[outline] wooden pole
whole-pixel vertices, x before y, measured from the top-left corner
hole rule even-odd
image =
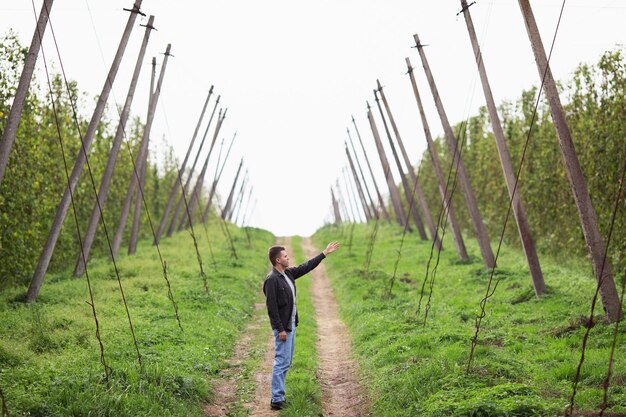
[[[368,102],[367,107],[368,108],[367,115],[373,135],[385,177],[390,193],[390,197],[394,210],[398,224],[402,227],[407,227],[407,220],[404,209],[401,203],[399,192],[392,176],[388,160],[381,141],[380,136],[373,117],[369,103]]]
[[[207,204],[204,211],[202,218],[202,224],[207,222],[212,202],[212,199],[216,191],[217,184],[219,183],[222,173],[227,161],[229,156],[236,137],[236,132],[231,141],[223,161],[221,164],[221,168],[217,169],[220,165],[221,155],[221,150],[218,156],[218,162],[216,166],[213,183],[207,199]]]
[[[146,159],[143,160],[139,181],[139,185],[135,195],[135,205],[129,243],[128,254],[130,255],[135,253],[136,251],[139,235],[141,216],[142,202],[143,204],[142,192],[145,188],[148,161],[146,152]]]
[[[189,158],[205,113],[208,104],[211,96],[213,93],[213,86],[211,86],[203,107],[187,151],[182,164],[178,171],[177,176],[172,186],[161,220],[157,229],[153,243],[154,245],[158,244],[163,233],[175,198],[179,188],[179,183],[182,182],[182,176],[186,168],[187,164]]]
[[[365,216],[367,221],[374,219],[376,217],[370,212],[370,208],[366,200],[362,185],[361,184],[354,164],[346,143],[345,143],[345,150],[349,165],[351,173],[352,173],[358,196],[364,211]]]
[[[229,195],[225,204],[222,210],[221,217],[224,220],[226,220],[227,215],[231,205],[234,193],[238,180],[243,164],[243,158],[242,158],[238,167]]]
[[[354,198],[350,184],[347,178],[346,172],[346,168],[344,166],[342,169],[342,174],[343,182],[345,190],[345,196],[347,200],[355,223],[360,223],[362,219],[358,206]]]
[[[352,150],[353,161],[356,162],[358,169],[359,174],[359,178],[364,188],[369,201],[368,206],[373,217],[377,219],[381,216],[380,215],[373,198],[371,194],[360,162],[353,143],[349,128],[347,130],[349,141],[348,141]]]
[[[386,221],[389,223],[391,222],[389,214],[387,210],[385,202],[381,194],[376,181],[373,170],[370,163],[361,137],[357,126],[353,115],[352,117],[352,121],[364,156],[377,196],[380,208]]]
[[[146,122],[139,151],[135,158],[135,164],[134,171],[131,175],[128,191],[121,211],[120,218],[112,246],[113,255],[117,256],[122,241],[123,235],[130,209],[132,198],[137,187],[142,166],[148,152],[149,138],[152,125],[154,118],[164,76],[172,44],[168,44],[166,50],[155,92],[151,94]],[[156,60],[153,57],[153,66]]]
[[[240,206],[240,209],[237,214],[234,222],[235,224],[239,224],[243,227],[244,226],[243,219],[247,210],[251,200],[254,187],[250,186],[246,197],[244,197]],[[241,218],[241,224],[240,221],[240,216]]]
[[[74,271],[74,276],[78,277],[82,276],[85,270],[85,264],[83,259],[89,259],[90,252],[94,242],[98,224],[101,218],[101,214],[100,210],[103,210],[106,204],[109,191],[118,156],[122,143],[126,126],[130,113],[135,91],[141,71],[146,49],[152,29],[154,29],[154,16],[150,16],[145,31],[142,43],[136,63],[127,95],[120,117],[116,132],[105,169],[102,176],[97,196],[98,200],[94,203],[88,225],[84,235],[82,253],[78,255]]]
[[[491,122],[495,140],[513,211],[523,249],[526,257],[534,288],[535,293],[538,297],[545,292],[545,284],[538,256],[530,228],[522,202],[516,189],[517,185],[516,176],[506,142],[486,72],[480,48],[466,0],[461,0],[462,9],[476,60]]]
[[[246,170],[242,183],[237,194],[237,197],[228,215],[228,222],[234,223],[235,212],[239,210],[242,200],[245,194],[245,188],[249,179],[248,174],[248,170]]]
[[[193,175],[207,136],[210,127],[216,110],[220,100],[221,96],[218,96],[213,110],[197,152],[193,163],[183,187],[181,195],[178,200],[174,213],[170,221],[166,235],[168,237],[170,237],[176,227],[178,217],[182,209],[183,203],[183,194],[186,198]],[[222,117],[222,111],[220,108],[218,115],[218,124]]]
[[[405,164],[409,173],[410,187],[414,192],[411,199],[416,200],[420,206],[423,216],[429,229],[436,248],[439,250],[443,250],[442,243],[438,235],[437,226],[432,217],[424,194],[406,151],[394,118],[387,100],[379,80],[377,80],[378,88],[382,100],[396,139]]]
[[[619,319],[619,310],[620,304],[612,274],[611,262],[606,258],[606,247],[597,225],[596,216],[587,188],[585,179],[577,157],[571,135],[561,103],[556,84],[552,75],[531,7],[527,0],[518,0],[537,65],[539,75],[543,81],[543,88],[550,107],[552,117],[559,141],[561,153],[565,163],[566,170],[580,218],[582,229],[591,259],[593,269],[600,288],[601,299],[608,319],[614,321]]]
[[[452,196],[446,185],[446,181],[440,163],[426,116],[413,72],[413,68],[408,58],[406,58],[407,67],[420,115],[427,143],[427,147],[432,165],[434,169],[438,184],[438,187],[442,201],[442,206],[453,234],[453,238],[458,255],[461,260],[467,260],[469,259],[459,224],[458,224],[452,202]]]
[[[347,166],[342,170],[347,189],[349,190],[350,197],[353,202],[355,207],[355,211],[358,215],[359,221],[364,220],[366,224],[369,219],[366,213],[363,205],[363,201],[359,199],[356,189],[353,182],[348,172]]]
[[[407,202],[408,209],[408,213],[413,219],[418,229],[418,232],[422,240],[427,240],[427,238],[423,223],[419,214],[416,208],[415,202],[410,200],[413,193],[411,188],[409,185],[400,160],[398,155],[389,130],[386,119],[381,106],[377,90],[373,90],[376,104],[383,122],[383,126],[397,167]]]
[[[25,58],[24,64],[20,78],[6,122],[0,145],[0,184],[1,184],[7,167],[11,150],[15,140],[19,124],[24,103],[28,92],[41,44],[42,39],[46,29],[53,0],[44,0],[37,22],[30,46]]]
[[[335,221],[334,222],[335,225],[342,223],[342,220],[339,208],[339,205],[334,193],[334,192],[332,185],[330,189],[331,193],[331,197],[333,209],[334,217]]]
[[[112,64],[98,99],[97,104],[82,141],[82,149],[79,151],[69,179],[69,183],[60,202],[51,228],[38,263],[32,278],[26,297],[26,301],[31,302],[36,300],[58,239],[71,202],[71,196],[76,188],[97,128],[102,116],[109,95],[116,76],[137,15],[140,11],[141,0],[136,0],[129,17]]]
[[[348,223],[354,223],[356,222],[355,218],[354,213],[351,207],[349,207],[344,194],[339,183],[339,179],[337,179],[336,184],[336,191],[338,195],[341,208],[344,214],[343,215],[344,218],[347,219]]]
[[[465,199],[475,232],[484,263],[487,268],[491,268],[495,267],[495,260],[491,246],[487,230],[482,219],[471,184],[460,154],[460,150],[444,109],[433,77],[422,46],[417,35],[415,33],[414,38],[429,84],[442,124],[451,154],[453,157],[453,163],[457,170],[457,175],[463,191]]]
[[[206,173],[212,152],[223,123],[224,117],[225,119],[227,108],[221,118],[218,120],[212,141],[206,158],[201,171],[197,179],[190,197],[189,208],[190,212],[188,216],[183,216],[178,226],[178,231],[181,231],[184,227],[189,226],[191,219],[193,219],[199,204],[201,194],[205,179]]]

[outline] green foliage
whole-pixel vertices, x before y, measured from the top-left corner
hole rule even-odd
[[[573,379],[580,356],[581,342],[595,285],[589,266],[578,262],[563,263],[546,256],[542,256],[542,266],[548,289],[547,294],[539,299],[534,296],[526,262],[522,252],[505,244],[502,249],[495,276],[498,283],[497,291],[488,303],[471,371],[466,372],[475,321],[490,273],[483,267],[475,239],[465,239],[472,262],[458,262],[451,236],[446,236],[432,291],[428,283],[418,312],[418,307],[431,247],[414,233],[407,236],[399,265],[393,297],[385,297],[385,290],[396,260],[402,231],[398,226],[380,225],[370,272],[366,275],[363,269],[369,237],[374,224],[356,226],[351,255],[333,256],[325,261],[340,308],[341,317],[349,328],[360,371],[373,399],[372,413],[376,416],[560,416],[568,402]],[[576,403],[580,410],[597,410],[602,398],[602,384],[607,372],[609,352],[614,327],[599,319],[591,332]],[[626,367],[623,357],[626,332],[619,331],[608,411],[626,413],[626,393],[623,389]],[[317,231],[313,239],[318,245],[346,234],[349,224],[338,228],[329,226]],[[428,319],[424,323],[424,313],[429,304]],[[436,262],[436,252],[431,264],[431,272]]]
[[[0,187],[0,288],[28,284],[38,261],[67,182],[57,129],[57,120],[60,126],[68,172],[71,171],[80,147],[80,136],[74,118],[72,101],[78,109],[78,122],[81,132],[85,132],[95,101],[86,98],[74,81],[66,87],[60,76],[52,74],[52,86],[54,101],[54,114],[46,79],[43,88],[34,78],[26,99],[15,141],[3,181]],[[134,172],[129,150],[136,157],[144,127],[138,117],[128,122],[127,134],[119,152],[111,185],[104,211],[104,218],[111,238],[115,231],[130,179]],[[153,224],[158,225],[177,172],[176,162],[170,146],[164,141],[157,144],[152,141],[144,193]],[[15,33],[9,32],[0,41],[0,135],[4,128],[21,71],[26,49],[21,46]],[[113,112],[112,119],[107,119],[105,112],[89,152],[89,163],[97,189],[108,159],[118,121],[117,113]],[[56,245],[49,271],[62,271],[76,262],[79,245],[71,207]],[[93,186],[86,165],[74,194],[79,225],[83,234],[95,203]],[[103,227],[100,223],[92,251],[94,257],[109,254]],[[142,209],[140,238],[149,238],[151,234],[145,209]],[[124,243],[130,234],[131,212]]]
[[[626,61],[621,50],[605,52],[596,65],[580,65],[560,90],[561,96],[579,160],[596,213],[601,234],[606,238],[618,191],[621,169],[626,158]],[[542,252],[565,257],[586,255],[587,251],[572,193],[559,149],[559,144],[547,104],[543,100],[539,106],[521,173],[517,192],[521,196],[536,245]],[[509,197],[502,171],[487,111],[483,106],[477,115],[470,117],[467,124],[461,123],[454,128],[482,216],[493,242],[500,236],[508,205]],[[522,93],[518,101],[502,103],[499,112],[514,169],[518,169],[530,127],[538,89],[534,87]],[[626,269],[626,205],[620,203],[609,253],[609,257],[617,272]],[[426,151],[420,169],[420,177],[432,211],[436,216],[441,205],[436,179]],[[469,235],[473,232],[461,190],[457,184],[453,202],[459,222]],[[436,142],[442,166],[447,176],[451,158],[449,148],[441,137]],[[518,231],[511,217],[505,235],[506,242],[519,247]]]
[[[118,259],[123,285],[144,365],[139,366],[119,288],[109,260],[105,258],[94,259],[90,266],[90,273],[107,365],[111,367],[109,388],[105,382],[103,368],[99,360],[99,350],[85,279],[73,279],[68,269],[49,276],[37,304],[24,304],[15,300],[23,288],[7,288],[0,297],[0,383],[11,415],[48,416],[53,415],[101,416],[201,416],[203,406],[212,396],[210,380],[229,364],[225,361],[232,356],[233,348],[249,318],[267,268],[266,258],[262,255],[275,238],[267,232],[249,227],[252,246],[248,247],[245,232],[231,225],[230,230],[236,242],[240,263],[234,267],[226,240],[216,220],[211,217],[209,231],[216,262],[214,268],[209,261],[208,243],[204,235],[199,236],[199,246],[208,276],[209,294],[204,291],[192,240],[186,231],[162,241],[161,250],[168,264],[168,272],[184,332],[178,328],[156,252],[150,240],[140,241],[136,255]]]

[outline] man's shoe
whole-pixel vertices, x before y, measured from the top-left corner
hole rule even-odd
[[[284,408],[286,406],[286,402],[285,401],[281,401],[275,402],[272,401],[270,404],[272,409],[276,410],[280,410]]]

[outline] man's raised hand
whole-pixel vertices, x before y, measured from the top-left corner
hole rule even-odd
[[[328,244],[326,248],[323,252],[325,256],[326,256],[340,248],[340,243],[336,241],[333,241]]]

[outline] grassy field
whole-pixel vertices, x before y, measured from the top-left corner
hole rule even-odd
[[[265,256],[261,256],[275,240],[269,232],[249,228],[251,243],[249,247],[244,231],[231,226],[239,259],[234,258],[218,225],[212,222],[209,232],[216,263],[212,263],[206,236],[201,229],[197,231],[209,292],[205,292],[190,233],[184,232],[162,241],[161,248],[167,263],[173,294],[178,305],[183,332],[178,327],[157,254],[150,241],[141,242],[135,257],[121,256],[118,265],[143,364],[139,365],[116,277],[111,262],[106,259],[95,259],[89,268],[107,364],[111,367],[109,388],[105,382],[89,300],[86,279],[73,279],[70,272],[47,275],[37,303],[27,304],[17,301],[24,292],[23,288],[10,289],[0,294],[0,383],[10,415],[48,416],[53,415],[94,416],[202,416],[202,405],[213,396],[207,379],[226,366],[225,360],[231,356],[233,347],[250,315],[267,267]]]
[[[589,264],[584,261],[541,259],[548,293],[540,299],[535,298],[523,255],[519,250],[506,247],[502,250],[496,275],[499,285],[493,297],[489,300],[471,371],[466,370],[480,300],[484,296],[489,274],[482,264],[477,246],[473,240],[465,240],[473,260],[467,263],[458,262],[452,240],[446,239],[431,293],[427,283],[419,312],[418,307],[431,245],[410,234],[405,241],[391,294],[387,293],[391,283],[402,231],[396,227],[383,225],[378,232],[369,274],[364,271],[364,260],[373,225],[357,225],[349,248],[349,228],[324,227],[314,235],[317,244],[340,238],[344,244],[341,256],[331,257],[326,262],[343,318],[349,328],[362,375],[374,401],[372,412],[376,416],[562,416],[572,391],[572,383],[580,356],[582,339],[595,285]],[[591,330],[575,405],[579,410],[597,411],[601,402],[614,326],[606,324],[600,316],[603,308],[598,304],[597,314],[600,322]],[[609,411],[626,413],[626,333],[620,329],[612,382],[609,392]],[[430,293],[432,294],[427,320],[423,320]]]

